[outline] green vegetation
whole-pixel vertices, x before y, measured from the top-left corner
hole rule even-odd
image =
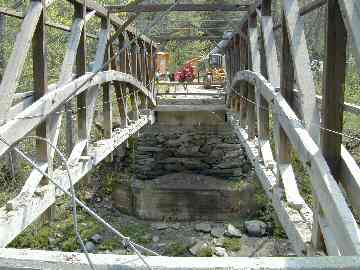
[[[135,242],[141,244],[148,244],[150,241],[150,239],[146,237],[146,235],[149,231],[150,230],[149,226],[144,224],[138,223],[132,223],[134,224],[129,224],[129,225],[125,227],[119,228],[124,235],[128,237]]]
[[[237,238],[225,238],[224,241],[224,247],[226,250],[235,251],[239,251],[241,248],[241,240]]]
[[[200,257],[212,257],[212,251],[211,247],[207,246],[208,247],[203,247],[199,252],[197,256]]]
[[[273,207],[271,202],[267,197],[265,193],[260,184],[256,180],[255,189],[255,200],[258,206],[258,209],[254,215],[254,218],[256,218],[272,225],[273,231],[272,233],[274,237],[279,239],[283,238],[287,238],[287,236],[281,225],[278,221],[276,215],[276,213]]]
[[[187,250],[186,246],[181,242],[175,241],[171,241],[166,247],[163,255],[168,256],[182,256],[182,255],[186,254]]]
[[[73,222],[71,213],[69,210],[63,212],[63,215],[59,216],[52,224],[39,227],[39,224],[34,224],[28,227],[24,232],[19,235],[10,243],[10,247],[22,248],[45,249],[51,249],[52,246],[60,246],[63,251],[74,251],[80,248],[80,246],[75,235]],[[80,210],[78,213],[79,231],[82,238],[85,241],[89,240],[91,236],[102,231],[102,227],[92,218]],[[49,243],[49,239],[53,239],[53,243]]]
[[[102,251],[111,250],[115,250],[123,247],[123,246],[120,239],[116,237],[111,239],[103,241],[97,248],[97,250]]]

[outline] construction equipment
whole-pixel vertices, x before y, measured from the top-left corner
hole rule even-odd
[[[205,78],[204,76],[204,88],[208,89],[212,87],[212,85],[217,84],[223,85],[224,83],[225,75],[225,71],[223,67],[223,56],[220,54],[210,54],[208,58],[207,69],[206,67],[207,71]]]
[[[197,66],[200,61],[200,57],[196,57],[189,60],[184,64],[184,66],[177,71],[176,70],[175,76],[175,80],[179,81],[180,82],[191,82],[195,79],[197,72]]]

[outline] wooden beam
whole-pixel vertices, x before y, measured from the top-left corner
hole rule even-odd
[[[44,7],[39,18],[36,28],[34,32],[32,47],[33,63],[34,90],[34,100],[37,100],[48,93],[48,84],[47,45],[47,38],[45,25],[46,15],[46,11],[45,7]],[[48,159],[48,155],[47,146],[46,142],[37,140],[37,149],[38,159],[43,162]],[[36,131],[36,135],[43,138],[47,138],[46,123],[43,123],[37,127]],[[44,5],[44,2],[41,3]]]
[[[255,71],[255,72],[260,71],[260,57],[258,49],[258,39],[257,24],[256,15],[254,16],[249,16],[248,25],[249,40],[248,57],[248,69]],[[248,85],[247,108],[247,123],[249,139],[254,139],[256,135],[256,130],[257,122],[256,115],[256,107],[255,100],[256,102],[255,92],[256,90],[253,84]],[[234,76],[235,78],[235,73]]]
[[[224,12],[247,11],[250,4],[244,4],[178,4],[174,6],[171,10],[171,12],[179,11],[184,12],[191,12],[189,11],[198,12],[202,11],[213,12],[217,12],[215,11]],[[142,12],[163,12],[169,10],[173,4],[157,4],[135,5],[129,5],[108,5],[107,8],[110,13],[127,12],[133,12],[137,13]]]
[[[340,176],[342,136],[341,135],[343,128],[343,112],[346,58],[347,32],[341,14],[339,7],[336,0],[328,0],[325,30],[326,35],[325,46],[325,50],[326,54],[322,95],[321,125],[323,129],[321,129],[321,137],[320,144],[323,155],[327,162],[331,172],[334,177],[338,182],[342,182]],[[316,248],[319,248],[319,241],[315,241]],[[336,131],[336,133],[326,131],[328,130]],[[321,212],[317,214],[321,215]]]
[[[153,107],[156,103],[150,91],[145,87],[131,75],[113,71],[105,71],[97,73],[94,77],[93,73],[89,72],[82,76],[62,86],[60,86],[55,90],[49,93],[35,102],[16,117],[0,127],[0,135],[12,145],[18,140],[27,134],[47,118],[51,114],[58,110],[68,99],[81,93],[93,86],[101,84],[110,81],[117,81],[129,84],[133,87],[143,92],[148,97]],[[10,148],[6,144],[0,143],[0,156]],[[39,116],[34,119],[33,115]],[[88,80],[91,76],[92,80]]]
[[[319,148],[310,135],[300,122],[298,118],[286,101],[282,96],[277,94],[275,88],[269,84],[261,75],[248,71],[238,72],[232,83],[233,87],[244,81],[255,84],[269,103],[272,101],[274,105],[272,107],[273,113],[278,115],[279,122],[284,130],[293,147],[299,155],[301,161],[308,172],[311,176],[311,183],[314,191],[324,212],[324,216],[332,231],[337,244],[342,255],[347,256],[360,254],[360,231],[353,215],[337,183],[333,177],[327,164]]]
[[[300,16],[303,16],[327,4],[327,0],[315,0],[311,2],[300,8],[299,12]],[[281,23],[279,21],[274,27],[275,32],[277,30],[281,27]]]
[[[48,75],[47,52],[47,32],[45,24],[46,18],[46,11],[45,0],[41,1],[43,8],[34,33],[32,45],[33,67],[34,96],[34,100],[36,100],[47,94],[48,90]],[[49,148],[48,144],[44,141],[36,140],[36,149],[38,162],[41,164],[45,163],[49,158]],[[36,136],[46,139],[50,138],[49,137],[46,121],[39,125],[36,129]],[[41,217],[41,224],[48,224],[52,220],[54,213],[54,208],[49,208]],[[48,184],[48,180],[42,177],[38,177],[41,181],[40,185],[44,185]],[[52,166],[47,166],[48,171],[51,176],[52,173]],[[35,184],[39,184],[40,181]]]
[[[165,42],[174,40],[175,41],[208,41],[206,40],[213,41],[220,40],[223,38],[220,36],[152,36],[153,39],[159,42]]]
[[[16,89],[25,61],[28,51],[31,45],[31,41],[34,33],[36,29],[38,21],[42,13],[43,6],[41,1],[31,1],[29,8],[25,17],[21,25],[21,28],[18,34],[11,54],[4,72],[0,86],[0,97],[2,104],[0,107],[0,124],[3,123],[10,108],[13,100]]]
[[[238,270],[323,270],[344,270],[357,269],[360,264],[360,258],[356,256],[350,257],[280,257],[226,257],[222,258],[218,257],[203,258],[195,257],[176,257],[150,256],[144,258],[152,269],[165,270],[177,269],[188,270],[208,270],[212,269],[225,270],[229,269]],[[8,270],[29,270],[40,269],[55,270],[59,269],[66,270],[80,270],[89,268],[87,259],[84,253],[20,249],[7,248],[0,250],[0,268]],[[135,255],[95,254],[89,254],[90,258],[96,269],[132,269],[137,270],[144,269],[144,263]]]
[[[86,140],[88,132],[87,119],[87,112],[86,107],[87,109],[86,91],[77,96],[77,122],[78,140]],[[77,46],[76,63],[76,76],[79,77],[86,73],[86,24],[85,22],[82,29],[78,47]],[[86,12],[86,0],[84,0],[82,4],[75,2],[74,6],[75,18],[80,18],[85,20]],[[84,151],[86,156],[87,152],[87,148],[85,148]],[[72,149],[75,144],[75,142],[72,146]]]
[[[13,9],[0,7],[0,14],[3,14],[7,16],[14,17],[12,18],[24,19],[25,15],[24,17],[23,13],[17,11]],[[71,28],[67,26],[57,23],[52,22],[50,21],[46,21],[46,26],[56,29],[68,32],[71,32]],[[93,34],[89,33],[87,33],[87,37],[94,39],[97,39],[97,36]]]
[[[358,69],[358,73],[360,73],[360,35],[358,29],[359,31],[360,19],[360,2],[358,1],[339,0],[338,3],[346,26],[347,32],[351,35],[352,45],[352,49],[357,65]]]
[[[35,221],[44,211],[56,201],[54,184],[50,183],[40,188],[39,193],[29,197],[23,196],[18,202],[17,206],[10,211],[3,207],[0,208],[0,247],[4,247],[9,243],[29,225]],[[70,172],[73,184],[75,184],[93,169],[119,146],[131,136],[137,132],[151,121],[148,117],[142,115],[139,119],[126,128],[115,131],[112,138],[98,141],[91,146],[92,151],[89,159],[77,161],[70,166]],[[53,172],[53,177],[56,183],[59,183],[67,191],[70,187],[67,171],[60,167]]]
[[[108,15],[108,10],[100,4],[95,1],[91,0],[87,0],[87,11],[95,11],[97,16],[101,17],[106,19],[109,15],[111,24],[115,26],[120,27],[124,24],[124,22],[120,17],[116,16],[113,14]],[[144,35],[139,35],[137,30],[133,27],[132,26],[128,26],[126,30],[127,33],[128,31],[128,34],[132,34],[142,39],[148,44],[154,46],[155,46],[151,39]],[[78,3],[78,4],[82,4],[84,0],[68,0],[71,4]]]
[[[315,86],[312,73],[310,66],[310,59],[308,51],[304,28],[304,18],[300,16],[299,9],[298,0],[282,0],[283,8],[291,51],[295,73],[296,81],[302,94],[301,109],[301,117],[307,129],[313,138],[315,142],[319,143],[320,129],[319,127],[320,123],[320,119],[318,111],[316,109],[316,95]]]
[[[271,201],[278,218],[288,237],[295,251],[298,256],[303,256],[306,250],[306,243],[311,239],[311,232],[310,228],[311,226],[303,216],[300,211],[289,207],[288,203],[284,200],[282,192],[277,186],[276,177],[272,169],[267,167],[263,164],[261,156],[257,146],[254,141],[255,140],[250,139],[246,130],[236,125],[235,117],[228,113],[229,122],[233,125],[235,133],[244,147],[248,157],[254,167],[257,176],[267,196]]]

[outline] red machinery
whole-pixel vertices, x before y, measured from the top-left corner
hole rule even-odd
[[[184,66],[179,70],[175,73],[175,80],[176,80],[182,83],[191,82],[195,79],[197,71],[196,65],[197,65],[200,60],[200,58],[196,57],[198,58],[194,58],[186,62]]]

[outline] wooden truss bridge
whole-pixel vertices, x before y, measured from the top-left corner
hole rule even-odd
[[[347,36],[351,36],[353,53],[360,71],[360,2],[356,0],[317,0],[304,7],[299,6],[298,0],[279,0],[283,19],[275,26],[272,17],[271,0],[263,0],[234,6],[191,5],[181,4],[174,10],[183,11],[200,10],[245,11],[238,28],[224,44],[227,74],[226,101],[227,117],[241,141],[267,195],[271,200],[277,215],[299,257],[289,258],[172,258],[152,256],[143,257],[150,267],[160,269],[360,269],[360,230],[355,217],[360,211],[360,168],[342,144],[343,111],[360,115],[360,107],[344,102],[344,91]],[[90,0],[72,0],[75,14],[70,28],[48,21],[46,11],[53,2],[32,0],[25,14],[1,7],[0,14],[23,19],[0,85],[0,155],[4,156],[31,133],[48,140],[38,140],[36,146],[36,168],[30,173],[20,193],[0,209],[0,269],[86,269],[88,265],[85,254],[5,248],[11,241],[53,205],[59,192],[52,182],[44,180],[44,172],[64,190],[71,189],[69,176],[62,166],[55,167],[55,150],[48,144],[57,145],[63,132],[69,140],[67,162],[72,183],[75,184],[130,137],[156,120],[153,113],[157,99],[156,87],[154,77],[156,44],[110,13],[118,11],[152,12],[169,11],[172,6],[145,5],[105,8]],[[323,5],[327,6],[325,43],[326,49],[322,97],[316,95],[304,28],[303,15]],[[47,49],[46,30],[49,26],[69,32],[65,55],[57,82],[48,86]],[[95,269],[126,269],[147,267],[137,256],[121,256],[106,254],[89,254]],[[300,195],[291,160],[291,152],[296,153],[310,176],[315,208],[311,209]],[[24,93],[16,93],[17,86],[28,52],[32,50],[34,90]],[[94,126],[94,112],[101,93],[104,132],[101,140],[91,141],[90,134]],[[72,99],[77,103],[77,125],[75,142],[73,127],[60,125]],[[91,69],[87,69],[86,38],[96,38],[97,46]],[[114,128],[112,117],[113,89],[122,124]],[[85,25],[93,16],[101,19],[100,29],[92,29],[98,35],[89,32]],[[275,45],[275,31],[281,32],[281,48]]]

